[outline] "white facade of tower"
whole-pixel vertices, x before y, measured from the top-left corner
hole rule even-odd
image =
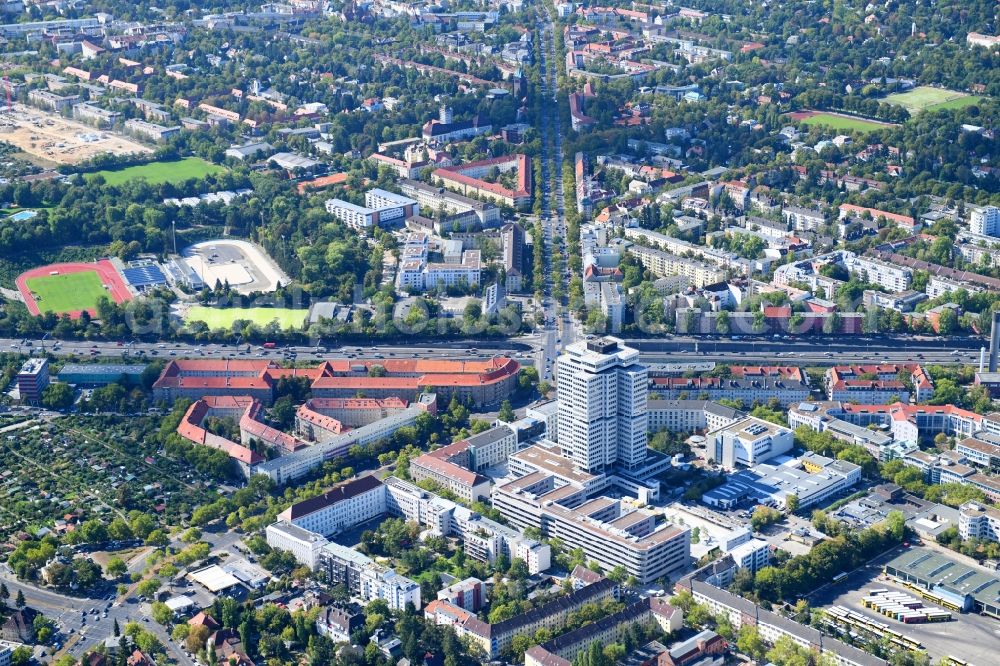
[[[557,364],[559,445],[575,465],[591,473],[601,473],[614,464],[631,469],[641,466],[647,454],[647,409],[648,377],[647,368],[638,362],[640,352],[625,346],[622,340],[610,337],[577,342],[566,347]]]
[[[990,236],[1000,236],[1000,209],[993,206],[987,206],[980,208],[975,208],[970,211],[970,219],[969,224],[971,232],[976,234]]]

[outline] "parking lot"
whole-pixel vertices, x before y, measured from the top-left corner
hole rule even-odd
[[[900,553],[903,549],[895,549],[875,561],[850,573],[843,581],[820,588],[809,600],[814,609],[839,605],[888,625],[893,629],[921,642],[934,662],[945,656],[953,656],[963,659],[976,666],[986,666],[997,663],[1000,650],[1000,620],[972,613],[954,613],[952,622],[917,624],[903,624],[864,607],[861,599],[867,589],[882,588],[916,595],[912,591],[887,579],[882,573],[882,563]]]

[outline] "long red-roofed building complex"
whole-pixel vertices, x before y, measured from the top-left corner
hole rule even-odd
[[[447,187],[466,195],[507,205],[517,209],[525,209],[531,206],[532,198],[532,170],[530,158],[524,154],[513,154],[434,170],[434,177]],[[495,182],[489,182],[483,179],[490,171],[495,169],[501,173],[516,171],[515,185],[511,188]]]
[[[339,359],[325,361],[315,368],[279,368],[275,363],[261,360],[221,360],[189,359],[171,360],[153,386],[155,399],[169,402],[181,398],[197,400],[207,396],[250,396],[269,406],[273,400],[275,383],[281,378],[297,376],[310,378],[312,394],[315,398],[353,398],[361,396],[381,400],[392,398],[412,402],[422,393],[435,393],[441,401],[448,402],[453,397],[477,407],[498,405],[516,389],[520,364],[510,357],[496,357],[483,361],[415,359],[365,360]],[[382,367],[383,376],[372,376],[371,368]]]

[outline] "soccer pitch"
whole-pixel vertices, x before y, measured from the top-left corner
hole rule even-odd
[[[202,321],[211,329],[223,328],[228,330],[236,320],[248,320],[260,327],[264,327],[276,320],[282,329],[295,329],[302,328],[309,311],[305,309],[275,308],[256,307],[252,308],[213,308],[202,306],[195,306],[190,308],[185,316],[185,322]]]
[[[819,112],[811,116],[802,120],[803,124],[823,126],[838,130],[847,130],[864,132],[868,132],[888,127],[890,125],[860,118],[851,117],[838,114]]]
[[[981,98],[956,91],[927,86],[921,86],[907,92],[888,95],[884,101],[904,107],[913,115],[923,110],[933,110],[962,108],[979,102]]]
[[[66,274],[28,278],[25,283],[33,294],[41,312],[51,311],[58,314],[86,310],[95,310],[100,297],[110,297],[96,272],[86,271]]]
[[[88,178],[92,178],[100,174],[109,185],[118,185],[141,178],[152,184],[170,183],[175,184],[191,179],[196,179],[226,171],[224,167],[212,164],[200,158],[192,157],[179,160],[161,161],[112,170],[102,170],[89,175]]]

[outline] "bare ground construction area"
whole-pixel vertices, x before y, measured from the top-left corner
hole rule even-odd
[[[137,153],[151,153],[151,149],[129,138],[107,131],[95,128],[53,113],[19,105],[13,112],[7,112],[0,115],[0,140],[10,143],[29,155],[58,164],[76,164],[102,153],[110,153],[118,155]]]

